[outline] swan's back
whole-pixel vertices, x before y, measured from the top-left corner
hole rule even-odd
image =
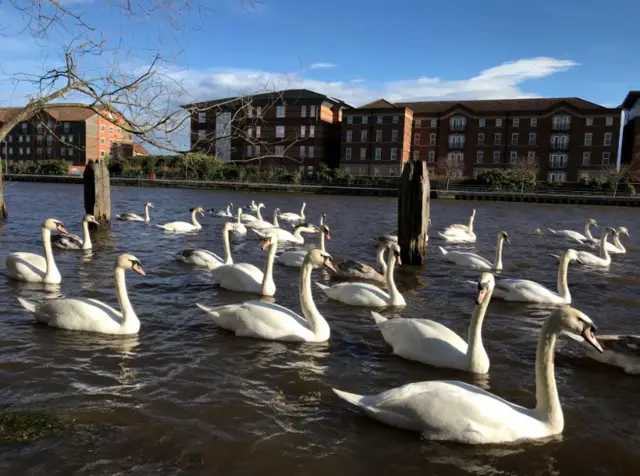
[[[366,283],[348,282],[346,283],[339,283],[329,287],[322,287],[323,291],[331,298],[353,305],[366,305],[385,306],[389,305],[390,295],[373,284]]]
[[[453,251],[449,251],[444,255],[445,259],[459,265],[476,267],[482,269],[492,269],[493,265],[489,261],[482,257],[474,253],[469,252]]]
[[[117,219],[123,221],[144,221],[144,218],[134,213],[123,213],[118,215],[117,214]]]
[[[5,266],[9,277],[13,279],[29,282],[42,282],[46,272],[46,259],[42,256],[34,253],[22,252],[14,252],[7,255],[5,259]]]
[[[81,249],[83,245],[83,239],[76,235],[65,235],[60,234],[52,236],[51,241],[53,245],[61,249]]]
[[[500,279],[495,281],[495,286],[493,296],[507,300],[529,302],[538,302],[543,303],[548,302],[552,303],[562,301],[559,295],[540,284],[531,280],[519,279]]]
[[[214,279],[220,286],[229,290],[237,291],[256,292],[260,292],[263,278],[263,272],[254,265],[246,263],[238,263],[234,264],[220,266],[212,271]]]
[[[166,230],[167,231],[181,232],[192,231],[198,228],[191,223],[180,221],[174,221],[176,222],[171,222],[161,225],[157,225],[157,226]]]

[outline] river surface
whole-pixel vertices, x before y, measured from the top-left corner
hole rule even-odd
[[[205,216],[202,231],[186,236],[165,234],[155,226],[114,220],[109,228],[95,232],[93,254],[56,250],[55,258],[64,280],[59,291],[66,295],[98,298],[118,308],[112,274],[114,258],[125,251],[139,257],[147,277],[126,273],[130,299],[143,325],[137,337],[122,339],[35,326],[33,316],[22,309],[15,296],[39,300],[47,295],[42,286],[14,283],[0,275],[0,405],[15,409],[44,411],[72,419],[89,429],[29,443],[0,446],[0,474],[105,475],[117,474],[208,475],[356,475],[375,474],[438,475],[637,474],[640,460],[640,379],[583,357],[572,342],[560,338],[556,359],[556,374],[566,422],[563,436],[545,443],[476,447],[425,441],[419,435],[385,426],[363,416],[333,395],[332,386],[356,393],[374,393],[414,381],[452,378],[479,385],[517,404],[535,405],[534,363],[537,333],[549,309],[492,300],[482,335],[491,360],[491,373],[485,378],[410,362],[392,355],[366,310],[330,302],[314,287],[314,299],[333,330],[329,343],[318,345],[285,344],[240,338],[218,329],[195,302],[211,305],[241,302],[252,296],[214,289],[209,271],[197,271],[176,262],[167,254],[188,247],[200,247],[223,253],[220,229],[224,219]],[[640,333],[640,215],[637,209],[503,203],[433,201],[429,263],[410,280],[403,269],[400,287],[409,305],[395,315],[432,318],[465,335],[475,292],[464,280],[477,279],[480,273],[446,264],[438,257],[436,231],[451,223],[465,223],[475,205],[476,250],[492,260],[497,232],[507,230],[512,243],[504,248],[505,275],[533,279],[555,289],[556,264],[550,255],[567,247],[561,240],[533,235],[534,227],[582,230],[585,219],[594,218],[602,225],[629,228],[628,254],[615,256],[609,270],[591,270],[570,265],[569,282],[575,306],[590,315],[601,333]],[[396,228],[396,200],[380,198],[113,187],[112,212],[141,211],[144,201],[153,201],[152,224],[187,219],[189,207],[221,208],[229,201],[246,206],[252,199],[266,204],[265,219],[275,207],[296,212],[306,200],[306,215],[316,222],[323,211],[333,232],[326,251],[374,263],[375,237]],[[71,232],[81,234],[82,189],[79,185],[15,183],[5,189],[11,219],[0,226],[0,261],[10,251],[42,252],[39,226],[46,217],[60,217]],[[297,270],[275,266],[276,301],[298,312]],[[232,253],[236,262],[251,262],[262,268],[266,256],[255,238],[232,237]],[[325,279],[321,271],[313,273],[317,280]]]

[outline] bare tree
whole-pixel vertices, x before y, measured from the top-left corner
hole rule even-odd
[[[520,194],[524,193],[525,188],[535,188],[539,171],[539,159],[536,157],[532,157],[520,156],[517,160],[516,164],[514,164],[510,171],[512,177],[515,183],[517,183],[520,189]]]
[[[625,182],[632,183],[640,180],[640,160],[636,158],[627,163],[621,163],[619,167],[615,164],[603,166],[603,175],[606,182],[610,183],[613,187],[613,195],[616,196],[620,185]]]
[[[462,177],[463,169],[463,163],[459,162],[455,157],[449,156],[443,156],[437,159],[436,166],[436,175],[444,180],[446,184],[446,189],[448,191],[451,179],[459,178]]]

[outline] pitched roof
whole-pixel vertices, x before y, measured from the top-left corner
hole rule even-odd
[[[97,114],[91,109],[87,105],[81,104],[62,104],[59,106],[52,106],[33,115],[41,113],[47,113],[58,122],[76,122],[85,121]],[[25,109],[21,107],[7,107],[5,108],[0,108],[0,122],[6,122]],[[32,114],[27,120],[32,118]]]
[[[359,107],[359,109],[382,109],[384,108],[389,109],[396,109],[403,106],[397,106],[382,98],[377,100]]]
[[[635,105],[636,101],[640,99],[640,90],[636,90],[634,91],[629,91],[623,102],[620,106],[622,108],[626,109],[630,109]]]
[[[306,89],[289,89],[279,91],[224,98],[187,104],[180,106],[186,109],[195,106],[210,107],[218,105],[226,104],[230,106],[235,105],[235,103],[243,102],[247,103],[252,100],[261,101],[274,101],[279,100],[292,101],[307,100],[312,99],[332,102],[336,105],[341,105],[345,107],[351,108],[354,107],[339,99]]]
[[[147,149],[141,144],[137,142],[134,142],[133,145],[133,152],[142,155],[148,155],[149,153]]]
[[[562,105],[563,103],[580,110],[594,110],[598,109],[607,110],[605,107],[577,97],[571,97],[567,98],[545,98],[511,99],[469,100],[410,102],[405,102],[395,103],[396,106],[402,106],[411,108],[415,113],[431,113],[435,114],[445,112],[456,106],[464,107],[473,112],[481,113],[502,112],[540,112],[545,111],[553,107]]]

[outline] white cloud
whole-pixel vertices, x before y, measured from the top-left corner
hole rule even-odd
[[[313,70],[314,69],[324,69],[337,68],[337,65],[333,64],[334,63],[320,62],[316,62],[318,63],[314,63],[309,66],[309,69]]]

